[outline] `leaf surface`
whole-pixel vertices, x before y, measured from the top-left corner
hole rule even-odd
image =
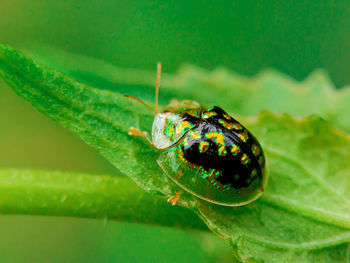
[[[289,262],[349,262],[350,220],[350,162],[350,137],[323,119],[316,116],[300,119],[294,118],[287,114],[277,115],[268,111],[262,111],[256,118],[239,118],[259,139],[266,153],[270,171],[270,181],[265,193],[259,200],[249,205],[234,208],[214,205],[199,200],[188,194],[182,195],[182,205],[191,209],[201,217],[208,227],[231,244],[237,257],[242,261]],[[74,132],[90,145],[94,147],[123,173],[129,176],[143,188],[170,197],[177,189],[160,170],[155,161],[158,154],[145,140],[128,136],[128,128],[132,126],[149,131],[154,117],[140,105],[132,102],[118,93],[90,87],[34,62],[11,48],[3,46],[0,50],[0,74],[13,89],[42,112]],[[215,96],[221,96],[226,105],[229,97],[226,93],[226,89],[217,89]],[[130,72],[129,87],[134,80]],[[139,79],[136,75],[135,82]],[[187,93],[183,92],[180,97]]]

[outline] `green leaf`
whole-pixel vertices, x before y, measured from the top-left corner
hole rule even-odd
[[[268,109],[276,113],[288,113],[294,116],[303,117],[315,114],[323,117],[345,131],[350,132],[350,87],[345,87],[337,91],[325,72],[321,70],[317,70],[301,83],[281,73],[271,70],[264,71],[252,78],[242,76],[223,68],[218,68],[212,72],[190,65],[184,65],[176,75],[163,74],[162,79],[160,99],[163,104],[167,104],[172,98],[195,100],[210,105],[219,104],[232,113],[243,116],[255,116],[262,110]],[[101,60],[68,53],[52,48],[45,47],[35,51],[28,52],[36,59],[91,86],[135,95],[153,104],[154,98],[155,72],[149,72],[141,70],[119,68]]]
[[[264,195],[257,201],[245,206],[232,208],[213,205],[199,200],[188,194],[181,197],[182,205],[195,211],[212,230],[231,244],[238,259],[255,261],[276,262],[349,262],[350,220],[350,162],[350,137],[319,117],[296,119],[288,115],[277,115],[264,110],[256,118],[240,119],[259,139],[266,153],[270,170],[270,182]],[[173,194],[176,188],[159,169],[155,161],[158,153],[144,140],[129,136],[127,132],[131,125],[149,131],[153,116],[146,112],[142,106],[128,100],[118,93],[89,87],[36,63],[12,49],[7,47],[2,47],[0,53],[0,74],[18,94],[26,99],[45,114],[76,133],[89,144],[97,149],[123,173],[131,177],[143,188],[150,191],[161,193],[168,197]],[[225,93],[229,88],[216,90],[215,96],[228,97]],[[133,80],[130,72],[129,88]]]

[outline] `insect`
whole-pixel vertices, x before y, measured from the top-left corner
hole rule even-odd
[[[216,204],[226,206],[239,206],[250,203],[260,197],[263,192],[268,180],[267,165],[263,150],[257,139],[240,123],[218,106],[204,107],[194,101],[187,100],[181,101],[174,100],[163,111],[159,113],[158,98],[161,69],[161,65],[158,63],[156,91],[156,104],[154,110],[137,97],[129,95],[124,96],[137,100],[155,113],[155,117],[152,128],[152,140],[148,138],[148,134],[133,127],[130,128],[129,135],[147,137],[152,145],[161,152],[157,161],[159,165],[167,176],[175,182],[182,190],[178,192],[168,200],[175,205],[183,190],[203,200]]]

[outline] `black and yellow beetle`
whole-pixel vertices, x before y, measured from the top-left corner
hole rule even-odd
[[[262,194],[267,183],[268,175],[266,165],[266,161],[262,147],[257,140],[245,127],[219,107],[215,106],[208,108],[203,107],[195,101],[185,100],[180,102],[175,100],[162,112],[158,112],[158,95],[161,67],[158,63],[158,73],[156,89],[156,109],[154,110],[139,99],[130,95],[124,95],[140,102],[154,112],[155,116],[152,129],[152,145],[162,152],[157,161],[165,174],[184,190],[203,200],[220,205],[229,206],[238,206],[250,203],[255,200]],[[129,134],[147,136],[147,134],[131,127]],[[181,192],[177,192],[175,196],[169,199],[175,205]]]

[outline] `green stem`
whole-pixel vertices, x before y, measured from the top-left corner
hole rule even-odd
[[[78,217],[95,218],[105,218],[109,220],[116,220],[128,222],[132,222],[201,230],[207,230],[205,224],[191,211],[179,206],[172,206],[163,199],[152,195],[138,188],[136,184],[129,179],[125,178],[103,175],[91,175],[78,173],[5,169],[0,169],[0,213],[5,214],[21,214]]]

